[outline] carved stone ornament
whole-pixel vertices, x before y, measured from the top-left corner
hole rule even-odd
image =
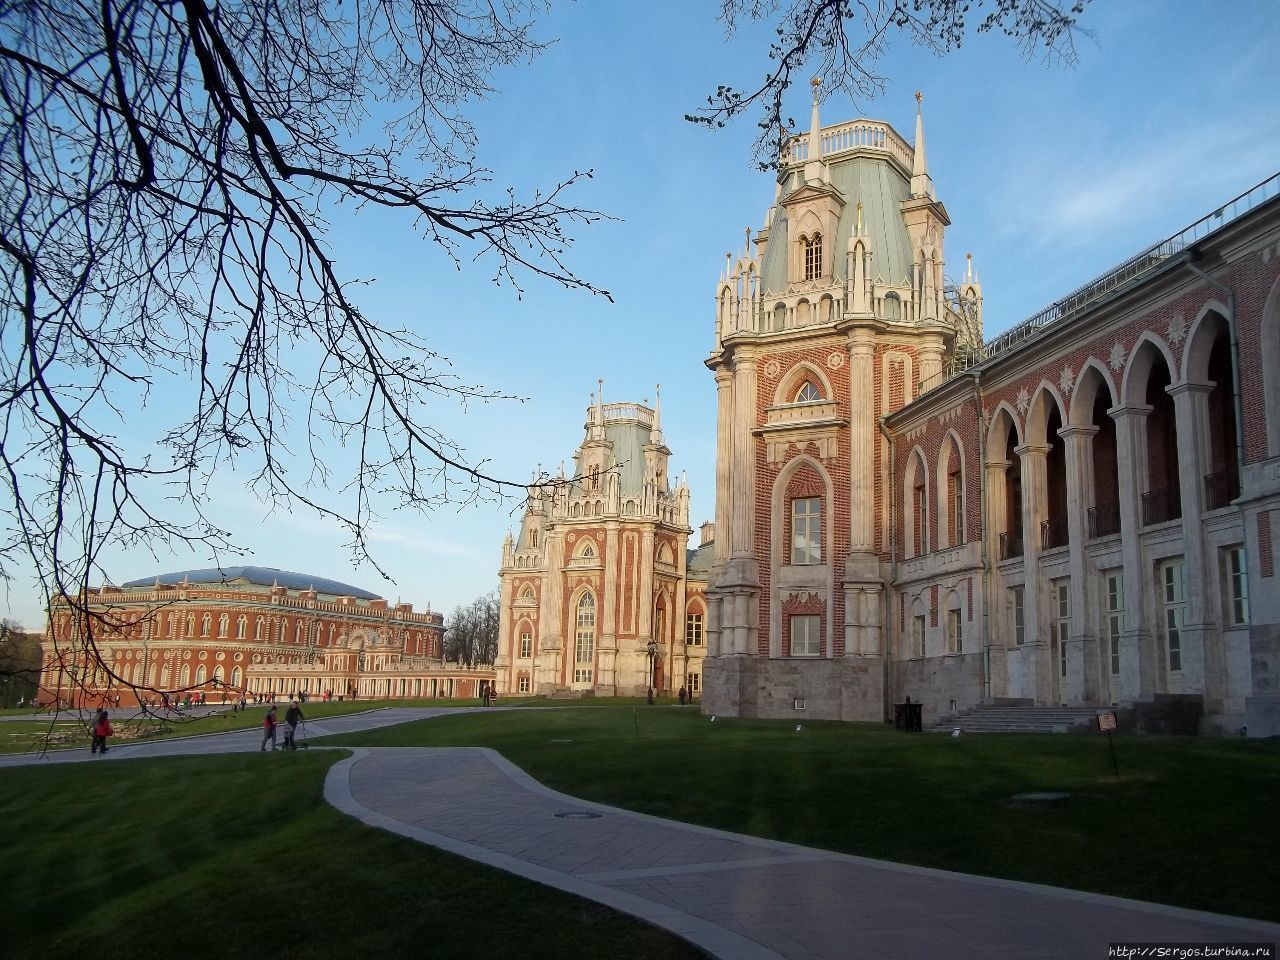
[[[1111,369],[1118,372],[1124,365],[1126,358],[1126,351],[1121,342],[1117,341],[1113,345],[1109,355],[1108,364]]]
[[[776,378],[780,372],[780,365],[778,361],[771,359],[765,363],[764,371],[767,377]]]
[[[573,543],[576,541],[577,537],[576,533],[569,532],[567,535],[566,539],[568,543]]]
[[[834,351],[827,357],[827,364],[830,370],[839,370],[845,365],[846,357],[843,351]]]

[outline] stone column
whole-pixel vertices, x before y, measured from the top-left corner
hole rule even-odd
[[[1210,384],[1185,382],[1166,388],[1174,400],[1178,443],[1179,479],[1182,511],[1183,549],[1187,580],[1187,617],[1181,636],[1181,692],[1204,694],[1206,713],[1219,711],[1224,691],[1225,660],[1211,596],[1218,588],[1215,566],[1207,552],[1211,549],[1203,532],[1203,490],[1209,462],[1208,438],[1209,432],[1208,396],[1213,388]]]
[[[752,432],[756,418],[756,362],[754,358],[745,357],[736,359],[734,374],[733,444],[730,477],[732,485],[731,548],[730,556],[734,558],[753,558],[755,554],[754,534],[755,500],[754,436]]]
[[[606,521],[604,582],[601,641],[598,660],[599,672],[597,687],[602,695],[616,695],[617,618],[619,575],[619,529],[617,520]]]
[[[1029,661],[1032,684],[1031,693],[1037,703],[1053,703],[1053,670],[1057,669],[1050,656],[1050,606],[1039,567],[1039,558],[1042,551],[1041,523],[1045,516],[1047,496],[1047,454],[1050,448],[1048,444],[1025,444],[1014,449],[1020,458],[1022,487],[1024,591],[1024,655]]]
[[[1006,480],[1010,462],[1006,460],[986,460],[983,487],[986,504],[987,523],[981,534],[983,539],[982,548],[990,562],[987,586],[988,632],[987,641],[990,647],[989,664],[992,696],[1016,696],[1017,692],[1009,687],[1009,660],[1016,648],[1008,615],[1008,595],[999,566],[999,529],[1007,515],[1007,501]],[[993,518],[1001,518],[998,524]]]
[[[849,354],[850,364],[849,378],[850,414],[849,433],[850,441],[850,554],[868,554],[873,551],[875,530],[874,467],[876,424],[874,398],[874,335],[872,329],[859,327],[850,332]]]
[[[1098,430],[1096,426],[1064,427],[1058,432],[1065,442],[1067,493],[1067,519],[1070,561],[1071,627],[1069,632],[1068,671],[1065,694],[1067,702],[1074,704],[1100,704],[1101,681],[1098,637],[1092,612],[1098,609],[1097,577],[1088,575],[1084,550],[1088,539],[1087,511],[1093,504],[1094,479],[1093,474],[1092,441]]]
[[[539,641],[535,664],[535,676],[540,692],[548,692],[561,684],[561,663],[563,652],[562,622],[564,618],[563,581],[564,544],[562,531],[546,531],[546,570],[544,574],[542,596],[539,613]]]
[[[1118,690],[1113,689],[1113,697],[1129,701],[1150,697],[1162,690],[1163,668],[1151,626],[1154,622],[1153,585],[1141,541],[1142,521],[1141,496],[1149,487],[1146,421],[1152,410],[1150,405],[1130,405],[1113,407],[1108,413],[1117,423],[1117,472],[1122,481],[1118,487],[1125,602],[1124,627],[1121,637],[1121,671]]]
[[[647,662],[647,641],[653,637],[653,612],[655,600],[654,589],[654,557],[655,537],[653,525],[649,524],[644,527],[641,537],[640,554],[638,558],[639,568],[639,578],[637,604],[638,616],[638,643],[640,648],[646,648],[646,664]]]

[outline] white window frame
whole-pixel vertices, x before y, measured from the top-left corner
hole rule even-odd
[[[1166,646],[1166,664],[1170,673],[1180,674],[1182,670],[1182,653],[1181,634],[1185,628],[1187,609],[1187,573],[1185,559],[1178,557],[1162,561],[1158,567],[1158,587],[1162,613],[1161,620]]]
[[[700,683],[700,673],[694,672],[687,673],[687,691],[691,694],[699,692],[701,688]]]
[[[594,594],[585,591],[579,599],[576,608],[574,684],[589,684],[593,682],[594,647],[596,620],[596,606]]]
[[[946,610],[946,653],[951,654],[960,654],[962,650],[962,611],[956,608]]]
[[[789,625],[792,657],[812,658],[821,656],[821,625],[820,616],[815,614],[799,614],[790,616]]]
[[[532,635],[531,631],[522,631],[519,640],[519,648],[518,659],[530,659],[532,654]]]
[[[1054,604],[1054,623],[1053,627],[1058,647],[1059,677],[1065,679],[1068,675],[1067,643],[1071,622],[1071,586],[1069,578],[1062,578],[1051,581]]]
[[[686,630],[685,641],[687,646],[704,646],[703,614],[691,612],[686,614]]]
[[[913,648],[912,653],[915,658],[923,658],[925,655],[926,633],[926,618],[924,614],[918,614],[913,616]]]
[[[821,537],[822,533],[822,509],[823,505],[821,497],[794,498],[791,502],[792,539],[791,550],[791,565],[817,565],[822,563]]]
[[[1248,570],[1245,549],[1241,544],[1224,549],[1223,554],[1223,567],[1225,594],[1224,611],[1226,623],[1230,626],[1235,627],[1248,625],[1250,621],[1248,590]]]
[[[530,677],[527,675],[521,675],[518,679],[518,691],[526,694],[530,692]]]
[[[797,403],[815,403],[822,402],[824,398],[819,390],[811,380],[806,380],[798,390],[794,402]]]
[[[1109,646],[1110,674],[1114,677],[1120,675],[1120,639],[1124,626],[1124,609],[1123,570],[1105,572],[1106,604],[1106,628]]]
[[[1015,645],[1020,646],[1024,645],[1026,637],[1025,622],[1025,586],[1020,584],[1009,588],[1011,619]]]

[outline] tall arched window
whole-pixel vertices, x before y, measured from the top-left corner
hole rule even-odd
[[[242,640],[247,638],[247,616],[241,615],[237,621],[237,625],[236,638]]]
[[[201,625],[201,637],[208,637],[210,634],[212,619],[210,613],[206,613],[202,616]]]
[[[804,280],[815,280],[820,278],[822,274],[822,237],[821,233],[815,233],[812,237],[804,240]]]
[[[186,665],[184,664],[181,671],[180,678],[180,686],[185,687],[189,686],[191,674],[190,665]]]
[[[197,667],[195,682],[197,686],[202,685],[207,681],[207,673],[206,668],[203,664]]]
[[[186,619],[185,636],[190,637],[195,635],[195,620],[194,615],[188,615]]]
[[[593,595],[589,592],[585,592],[578,601],[576,617],[574,682],[590,684],[593,680],[594,640],[596,621],[596,603]]]
[[[220,687],[224,685],[225,675],[224,667],[221,664],[214,667],[213,678],[215,682],[213,686]]]
[[[236,690],[242,689],[243,684],[243,670],[238,666],[233,668],[232,674],[231,685]]]
[[[255,629],[255,640],[260,640],[264,639],[265,633],[265,622],[263,617],[260,616],[256,618]]]
[[[223,638],[228,637],[229,625],[229,615],[225,613],[219,617],[218,637]]]

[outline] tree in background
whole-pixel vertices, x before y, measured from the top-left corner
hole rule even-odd
[[[398,211],[447,259],[483,259],[493,280],[516,288],[530,275],[608,297],[566,264],[571,229],[600,219],[567,197],[580,171],[528,198],[496,187],[477,157],[477,135],[462,110],[488,92],[495,68],[529,61],[544,48],[530,33],[539,0],[314,0],[145,3],[125,0],[29,0],[0,3],[0,468],[3,478],[0,577],[29,557],[48,597],[67,596],[81,619],[76,659],[95,661],[101,624],[87,615],[81,593],[92,581],[110,582],[97,560],[106,545],[153,552],[185,544],[217,557],[237,549],[200,506],[218,471],[233,466],[261,502],[289,509],[303,504],[346,527],[356,556],[368,558],[365,534],[377,494],[419,509],[524,491],[495,477],[432,426],[430,403],[499,397],[500,393],[458,382],[420,333],[363,312],[356,299],[360,278],[342,275],[326,246],[327,214],[336,204]],[[354,454],[354,468],[330,487],[325,444]],[[153,443],[126,444],[125,425],[155,438]]]
[[[758,112],[760,133],[753,147],[760,168],[773,170],[796,121],[783,118],[783,96],[799,74],[802,83],[810,72],[821,78],[823,98],[839,90],[855,101],[875,98],[883,92],[885,80],[876,69],[891,40],[902,36],[941,55],[959,48],[970,30],[971,0],[721,0],[721,18],[731,36],[742,20],[776,22],[775,37],[768,51],[769,68],[761,84],[744,89],[722,84],[707,100],[707,106],[686,120],[719,128],[746,111]],[[1048,0],[993,0],[985,5],[979,0],[977,32],[1000,31],[1020,44],[1028,57],[1040,52],[1047,61],[1075,62],[1074,40],[1079,15],[1090,0],[1073,0],[1070,7]]]
[[[18,623],[9,619],[2,619],[0,623],[0,707],[15,707],[21,699],[23,704],[29,703],[36,698],[40,669],[40,634],[26,632]]]
[[[468,667],[492,664],[497,657],[499,622],[499,600],[496,591],[478,598],[467,606],[456,608],[447,623],[444,639],[444,659],[461,663]]]

